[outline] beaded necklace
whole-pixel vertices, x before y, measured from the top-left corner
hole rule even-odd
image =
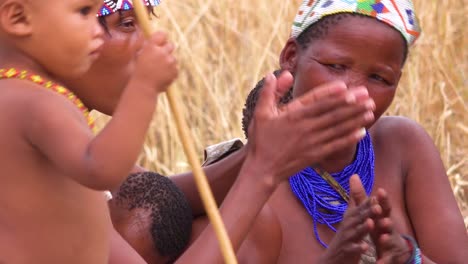
[[[92,129],[94,129],[94,121],[92,117],[91,117],[87,108],[77,96],[69,90],[63,86],[55,83],[51,81],[47,80],[36,74],[28,73],[26,70],[20,71],[14,68],[7,69],[0,69],[0,79],[12,79],[12,78],[31,81],[44,87],[52,91],[64,96],[74,104],[82,113],[87,120],[88,126]]]
[[[367,195],[371,193],[374,181],[374,165],[375,157],[372,142],[368,132],[366,135],[358,144],[357,149],[357,154],[355,160],[342,171],[331,175],[320,169],[315,170],[309,167],[296,174],[289,179],[290,186],[294,194],[301,202],[313,220],[314,233],[318,242],[327,249],[327,246],[321,239],[318,233],[317,224],[325,224],[336,233],[336,229],[332,225],[343,221],[343,216],[348,206],[349,194],[350,190],[349,185],[349,179],[354,174],[358,174],[360,177]]]

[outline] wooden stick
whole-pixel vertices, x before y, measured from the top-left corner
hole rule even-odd
[[[217,206],[205,175],[197,158],[192,138],[187,125],[185,121],[180,107],[176,90],[168,89],[167,94],[168,100],[176,122],[178,132],[184,148],[185,153],[193,171],[196,184],[205,208],[207,214],[212,224],[219,242],[222,254],[226,264],[237,264],[237,260],[230,240],[228,236],[218,210]],[[141,27],[146,37],[150,37],[154,31],[154,29],[150,21],[148,12],[143,3],[142,0],[133,0],[134,8]]]

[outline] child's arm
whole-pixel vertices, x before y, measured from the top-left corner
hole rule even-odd
[[[203,168],[208,180],[217,204],[221,204],[237,177],[246,155],[247,146],[244,146],[239,150],[225,158],[211,165],[209,165]],[[181,190],[187,198],[191,206],[193,214],[197,216],[205,214],[205,210],[196,187],[192,172],[171,176],[170,178]]]
[[[328,127],[330,123],[336,122],[333,115],[325,116],[317,122],[318,116],[332,109],[339,109],[347,105],[346,96],[353,92],[347,90],[343,83],[329,83],[310,92],[304,97],[297,99],[291,103],[281,112],[276,105],[281,88],[290,87],[286,80],[291,75],[282,75],[278,80],[278,85],[274,77],[270,76],[259,100],[250,132],[248,153],[237,179],[223,203],[220,210],[224,222],[235,251],[237,251],[254,222],[260,210],[278,185],[296,172],[302,169],[311,163],[315,163],[338,149],[348,145],[356,144],[362,137],[354,126],[337,127],[332,131],[328,130],[322,131],[318,128]],[[192,263],[194,258],[200,263],[222,263],[222,258],[214,232],[210,224],[199,237],[179,259],[176,263]],[[358,112],[353,123],[361,127],[367,122],[363,116],[367,109],[363,105]],[[325,142],[318,139],[327,138]],[[315,133],[316,137],[309,136]],[[276,90],[277,85],[281,87]]]
[[[236,178],[244,160],[248,149],[248,144],[242,148],[242,149],[218,162],[205,168],[205,172],[207,176],[214,195],[218,204],[222,202]],[[327,126],[323,126],[320,130],[314,131],[310,136],[318,138],[317,145],[326,140],[320,137],[320,132],[338,130],[338,121],[342,125],[347,123],[351,128],[358,129],[363,125],[359,111],[353,115],[340,108],[324,110],[321,115],[311,118],[311,122],[320,120],[326,116],[333,116],[337,123],[331,123]],[[193,211],[196,216],[204,213],[204,209],[200,200],[197,190],[194,188],[195,184],[191,173],[188,173],[174,176],[170,179],[184,192],[191,204]],[[317,97],[312,97],[306,104],[315,104],[320,105],[321,97],[320,98],[321,91],[316,91]],[[357,93],[356,100],[365,101],[367,95],[361,96]],[[327,107],[326,105],[319,106],[323,109]]]
[[[51,163],[65,174],[85,186],[98,190],[113,189],[119,185],[132,169],[141,150],[146,132],[150,123],[155,107],[158,94],[166,90],[177,74],[177,68],[175,60],[171,54],[173,49],[172,44],[168,43],[165,35],[157,32],[153,38],[145,43],[138,57],[135,73],[122,95],[119,103],[109,124],[95,138],[78,115],[72,116],[73,106],[61,97],[45,94],[39,99],[35,99],[30,114],[31,123],[26,127],[26,136],[30,143],[40,151]]]

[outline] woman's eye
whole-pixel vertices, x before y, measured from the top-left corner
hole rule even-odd
[[[131,29],[135,28],[136,24],[135,26],[135,21],[133,20],[124,20],[120,22],[120,26],[126,29]]]
[[[81,8],[79,11],[81,15],[86,16],[90,14],[92,10],[92,7],[91,6],[88,6]]]
[[[323,64],[329,68],[333,69],[334,70],[344,70],[345,68],[345,66],[340,64]]]
[[[372,74],[370,77],[370,78],[380,82],[382,82],[388,85],[391,85],[391,83],[387,80],[381,76],[377,74]]]

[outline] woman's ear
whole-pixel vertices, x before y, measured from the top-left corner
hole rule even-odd
[[[30,12],[31,9],[27,2],[23,0],[5,0],[0,6],[0,25],[2,30],[8,34],[18,37],[23,37],[28,36],[32,34],[32,25],[31,21]],[[32,1],[38,1],[34,0]]]
[[[286,70],[290,72],[294,75],[296,69],[297,63],[299,57],[298,54],[300,47],[295,38],[290,38],[285,45],[280,55],[280,65],[281,69]]]

